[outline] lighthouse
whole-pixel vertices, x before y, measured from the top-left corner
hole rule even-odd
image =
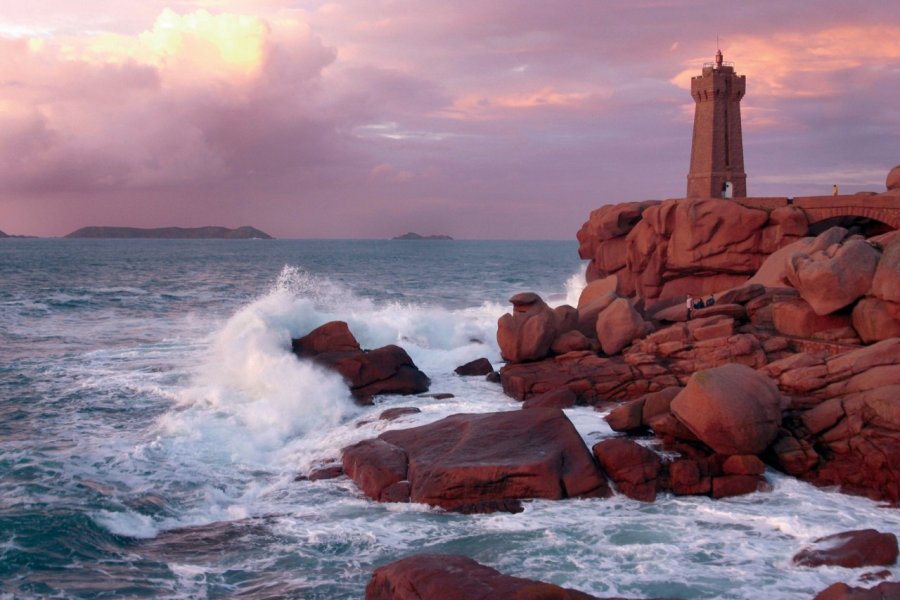
[[[725,61],[722,52],[718,49],[714,62],[704,64],[700,75],[691,78],[691,93],[695,103],[695,110],[690,168],[687,178],[687,198],[707,198],[746,197],[747,193],[743,154],[740,105],[746,89],[746,76],[736,74],[733,64]]]

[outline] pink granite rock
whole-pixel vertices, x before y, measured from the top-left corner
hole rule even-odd
[[[775,438],[781,423],[781,395],[774,381],[754,370],[743,365],[729,364],[721,367],[697,372],[690,379],[686,387],[671,403],[672,414],[683,423],[705,444],[720,454],[758,454],[767,448]]]
[[[639,313],[634,309],[629,301],[620,298],[614,301],[599,314],[596,325],[596,333],[604,353],[608,355],[617,354],[636,339],[643,336],[647,332],[648,326]]]
[[[851,238],[840,245],[810,254],[795,254],[787,260],[787,277],[792,286],[798,290],[802,298],[807,301],[818,315],[826,315],[849,305],[867,293],[871,287],[880,256],[879,252],[863,240]]]
[[[536,293],[521,293],[510,298],[514,313],[501,316],[498,322],[497,340],[503,359],[512,362],[520,362],[538,360],[547,356],[553,342],[559,334],[557,315]]]

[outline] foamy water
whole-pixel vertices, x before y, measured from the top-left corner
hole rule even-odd
[[[0,496],[0,591],[12,597],[44,596],[95,597],[103,594],[189,598],[242,594],[248,597],[359,598],[374,567],[420,551],[463,554],[510,574],[554,582],[599,595],[785,599],[811,596],[835,581],[857,582],[864,570],[793,567],[789,558],[814,538],[839,531],[869,527],[900,534],[900,516],[865,499],[820,490],[773,471],[766,473],[774,490],[726,500],[662,495],[651,505],[624,498],[527,502],[523,514],[457,515],[415,504],[379,504],[366,499],[348,478],[314,482],[294,480],[314,467],[339,461],[341,447],[394,428],[422,425],[455,413],[519,410],[495,383],[453,375],[454,367],[484,355],[500,368],[494,331],[509,294],[526,289],[526,283],[501,281],[514,267],[497,260],[498,246],[463,248],[468,263],[449,267],[446,255],[372,244],[373,263],[356,273],[333,246],[319,256],[301,242],[264,247],[243,245],[250,258],[225,246],[185,272],[165,271],[172,258],[152,244],[140,252],[160,273],[130,282],[111,251],[104,261],[106,275],[92,288],[76,272],[74,284],[55,289],[32,282],[26,291],[0,293],[3,332],[16,350],[5,355]],[[346,320],[364,348],[399,343],[432,379],[431,392],[450,392],[455,398],[385,397],[374,407],[356,407],[339,377],[290,354],[290,339],[334,319]],[[554,304],[576,303],[584,278],[570,245],[540,246],[547,262],[517,276],[546,284],[534,287]],[[612,434],[599,412],[583,406],[565,411],[589,446]],[[451,275],[433,280],[438,265],[486,288],[476,296],[455,288]],[[388,423],[375,418],[383,409],[414,405],[423,411]]]

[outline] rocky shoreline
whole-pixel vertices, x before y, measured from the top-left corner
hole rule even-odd
[[[511,297],[512,312],[499,317],[497,339],[505,365],[497,375],[483,358],[456,371],[500,380],[505,394],[523,402],[521,411],[454,415],[428,425],[388,431],[343,449],[341,463],[309,477],[349,476],[366,496],[378,502],[418,502],[461,513],[518,512],[526,499],[604,498],[616,493],[650,503],[660,494],[703,495],[716,499],[768,490],[767,466],[810,483],[868,497],[897,509],[900,498],[900,231],[868,236],[838,225],[811,236],[804,212],[788,204],[767,210],[715,198],[619,204],[596,210],[578,233],[581,256],[591,261],[578,305],[552,308],[533,292]],[[366,594],[368,598],[439,598],[449,588],[455,598],[592,598],[580,592],[502,575],[465,557],[412,556],[376,570]],[[422,393],[429,381],[398,346],[363,352],[343,323],[331,323],[294,342],[294,350],[342,373],[362,403],[381,393]],[[793,558],[798,565],[836,564],[856,568],[896,564],[898,543],[893,533],[841,532]],[[577,405],[595,406],[619,435],[587,448],[562,409]],[[885,598],[900,595],[900,583],[884,581],[869,590],[835,583],[817,598]],[[900,202],[900,185],[881,195]],[[704,298],[704,303],[689,307],[690,296]],[[891,575],[876,571],[873,582]]]

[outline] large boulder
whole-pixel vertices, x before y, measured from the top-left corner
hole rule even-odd
[[[596,322],[600,313],[619,297],[617,291],[618,277],[613,274],[603,279],[594,280],[587,284],[580,294],[577,307],[578,315],[578,330],[586,336],[592,337],[596,336]]]
[[[508,508],[511,501],[532,498],[558,499],[581,496],[609,495],[608,487],[577,431],[560,409],[535,408],[529,410],[481,414],[457,414],[430,424],[408,429],[388,431],[380,435],[377,442],[371,440],[343,449],[344,470],[372,499],[382,499],[386,486],[405,480],[409,483],[409,500],[465,512]],[[397,465],[399,456],[407,456],[407,471]],[[384,445],[397,449],[388,452]]]
[[[299,358],[307,358],[341,374],[345,379],[355,399],[362,404],[371,404],[373,396],[385,394],[399,394],[403,395],[418,394],[428,390],[430,381],[426,374],[418,369],[405,350],[393,344],[372,350],[362,350],[345,322],[336,321],[325,324],[303,337],[292,340],[292,349]]]
[[[787,277],[792,286],[798,290],[802,298],[808,302],[817,314],[825,315],[850,305],[869,291],[880,257],[879,252],[864,240],[857,238],[851,238],[838,246],[832,246],[824,250],[808,254],[795,254],[787,260]]]
[[[800,565],[813,567],[824,566],[838,566],[848,568],[856,568],[870,566],[888,566],[896,564],[898,556],[898,538],[892,533],[882,533],[872,529],[864,529],[839,533],[814,540],[813,546],[805,548],[793,557],[793,562]]]
[[[538,360],[547,356],[553,342],[561,332],[559,328],[557,314],[536,294],[528,292],[515,295],[509,300],[513,305],[513,313],[502,315],[498,321],[497,339],[503,359],[513,363]]]
[[[747,366],[736,364],[729,364],[697,372],[689,380],[686,387],[671,403],[670,408],[673,415],[680,421],[702,442],[720,454],[758,454],[766,449],[777,435],[781,422],[781,395],[774,381]]]
[[[776,288],[789,287],[788,274],[788,260],[795,255],[807,255],[824,250],[833,245],[842,242],[849,234],[847,229],[840,227],[832,227],[815,237],[804,237],[780,248],[766,258],[748,283],[752,285],[761,285],[767,288]]]
[[[596,324],[596,334],[604,353],[608,355],[618,354],[635,340],[641,337],[647,332],[648,326],[641,316],[634,308],[628,300],[621,298],[615,300],[599,314]]]
[[[542,599],[551,600],[598,600],[594,597],[578,591],[532,580],[506,575],[466,557],[456,555],[420,554],[402,559],[376,569],[366,588],[365,600],[438,600],[442,599],[465,600],[505,599],[514,600]]]

